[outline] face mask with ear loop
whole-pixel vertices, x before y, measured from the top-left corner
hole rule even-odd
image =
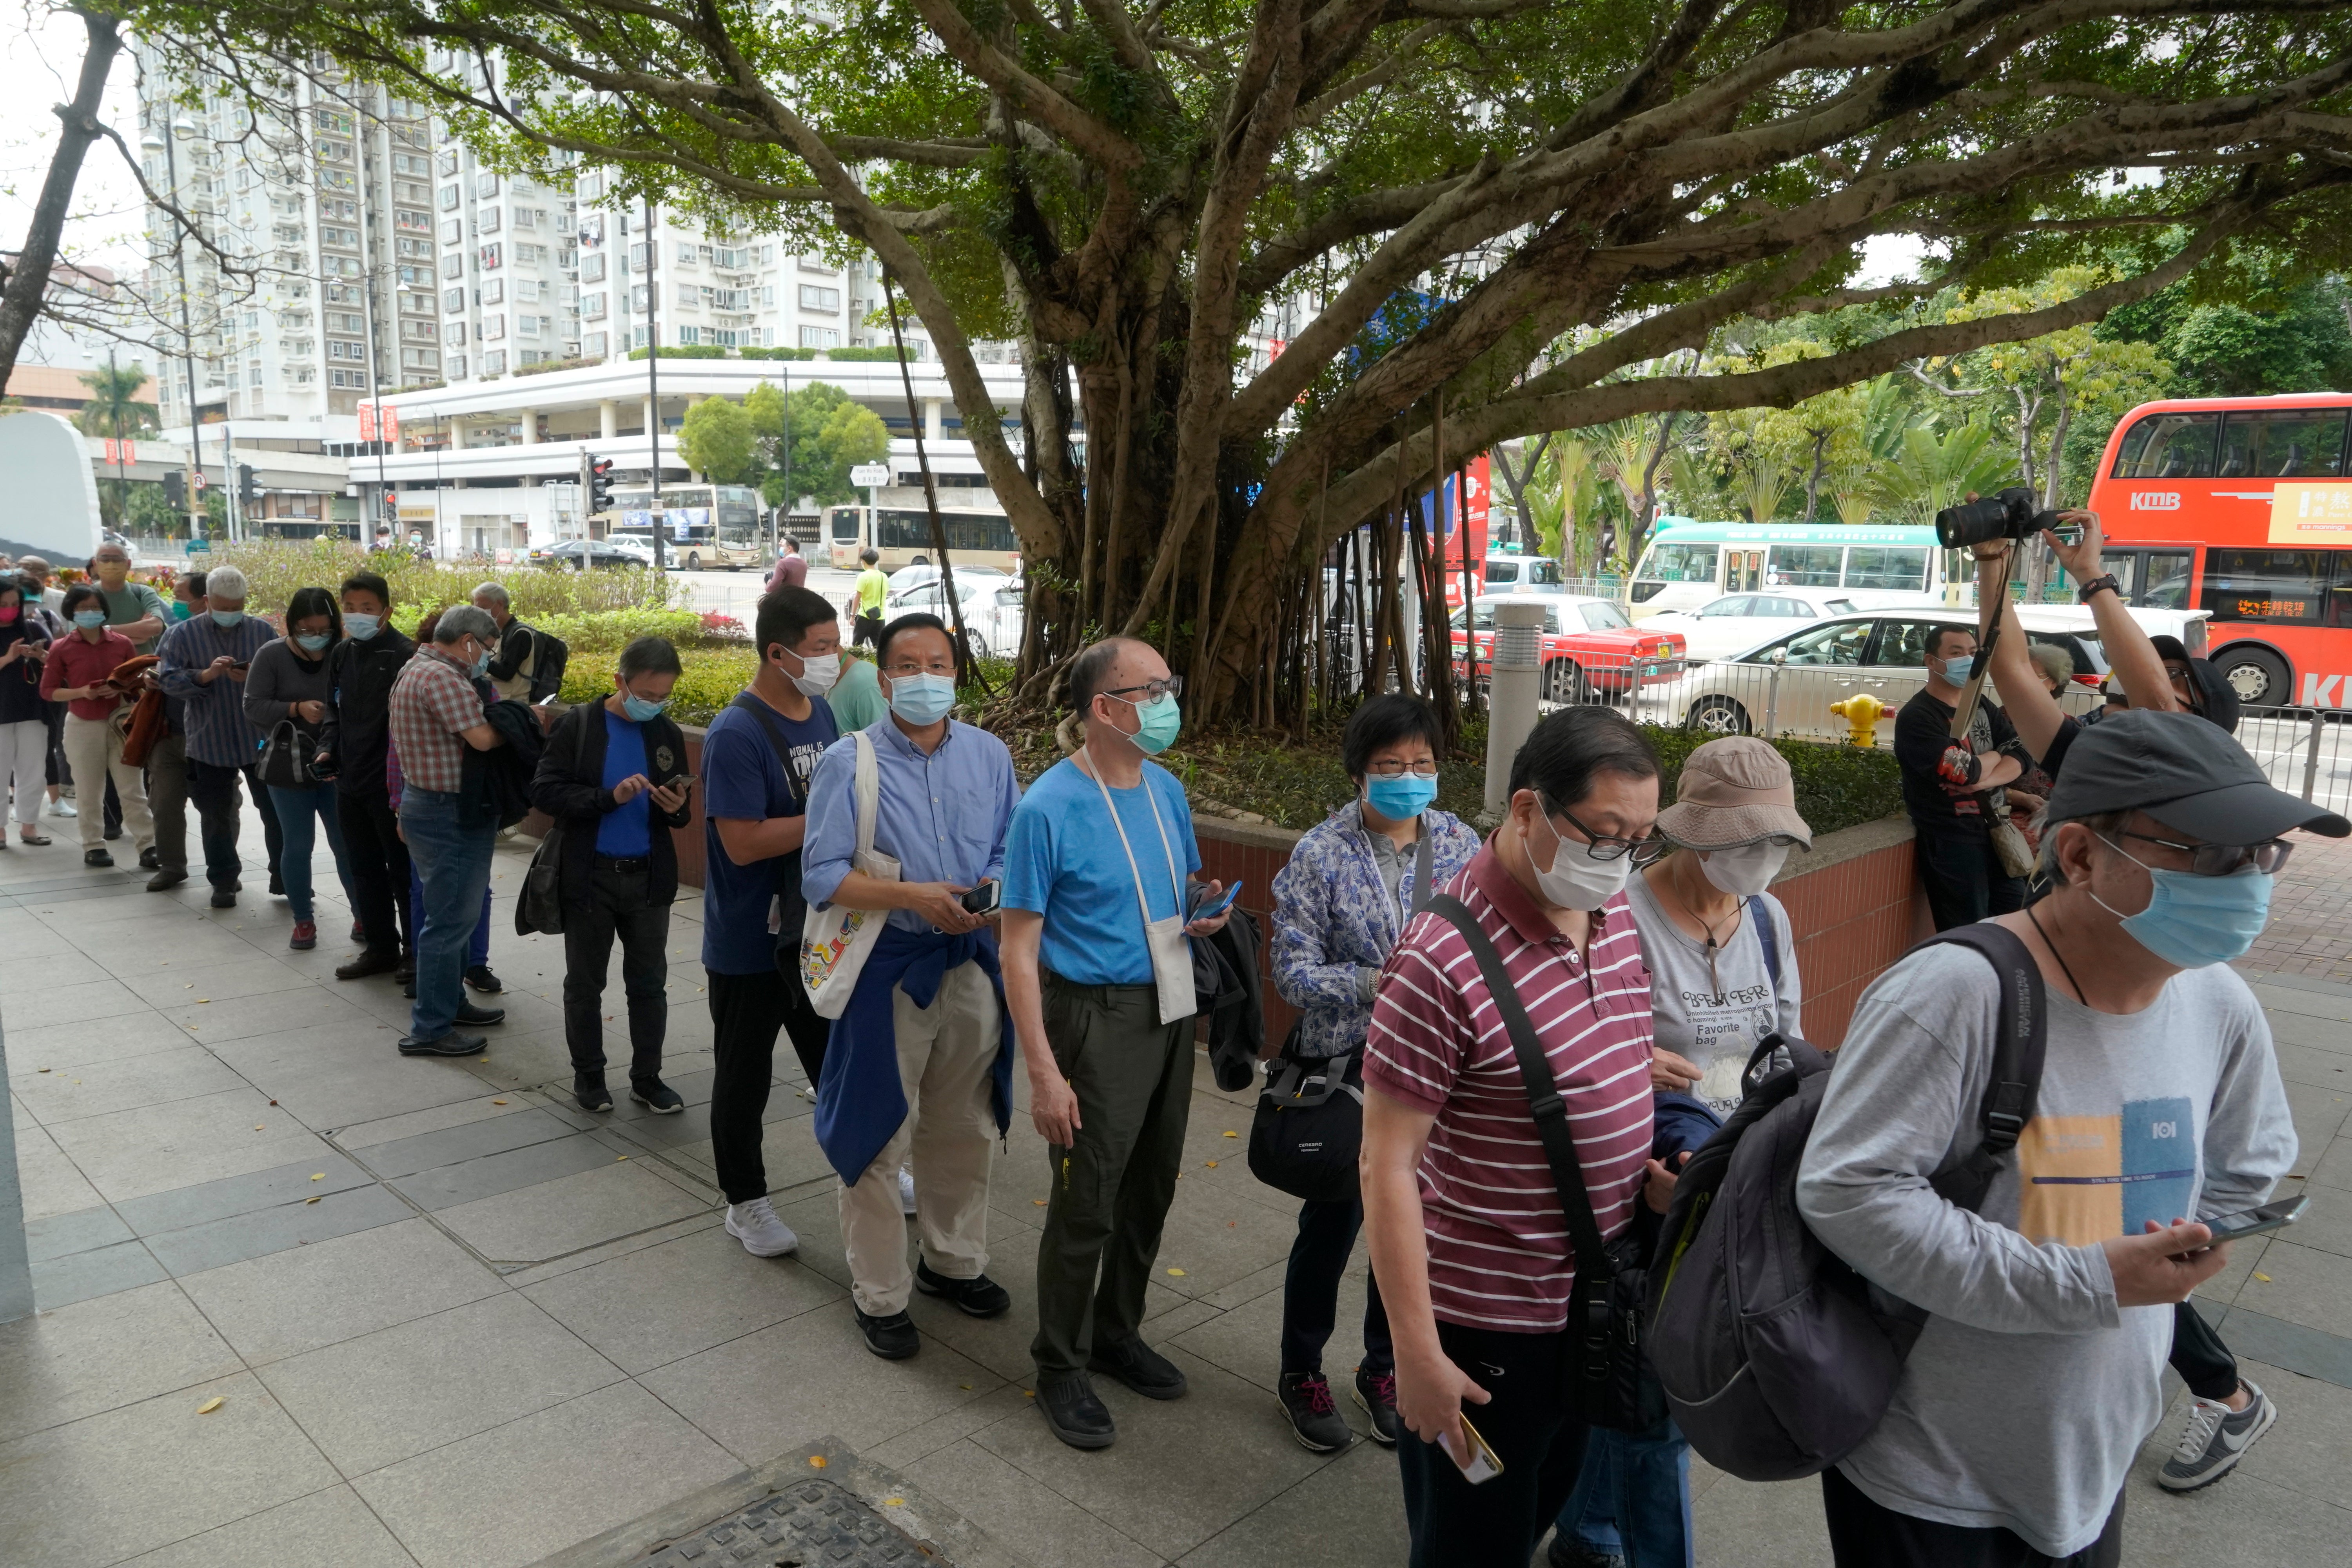
[[[1698,867],[1706,879],[1721,891],[1742,899],[1762,893],[1785,865],[1790,846],[1768,839],[1728,848],[1708,850]]]
[[[2234,962],[2247,952],[2266,924],[2275,878],[2249,865],[2230,875],[2214,877],[2147,866],[2103,836],[2101,841],[2148,872],[2153,883],[2149,902],[2141,911],[2124,915],[2084,888],[2100,908],[2117,917],[2122,930],[2158,959],[2186,970]]]
[[[1554,840],[1555,854],[1550,870],[1536,868],[1532,853],[1532,835],[1522,829],[1522,837],[1541,896],[1556,907],[1586,911],[1598,910],[1625,888],[1632,868],[1631,853],[1603,860],[1591,858],[1587,843],[1565,839],[1553,826],[1538,795],[1538,814]]]

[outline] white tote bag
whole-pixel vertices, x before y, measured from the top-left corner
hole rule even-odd
[[[811,905],[805,916],[800,959],[801,978],[817,1015],[836,1019],[846,1010],[867,958],[886,922],[887,911],[855,910],[835,901],[823,909]],[[862,731],[853,733],[856,754],[854,791],[856,842],[851,863],[856,870],[882,880],[898,881],[902,874],[898,859],[875,850],[874,840],[878,807],[878,770],[872,741]]]

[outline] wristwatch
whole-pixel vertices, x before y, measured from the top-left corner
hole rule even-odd
[[[2078,602],[2084,605],[2088,604],[2095,594],[2102,591],[2114,591],[2120,598],[2120,588],[2116,576],[2112,572],[2091,579],[2083,584],[2078,590]]]

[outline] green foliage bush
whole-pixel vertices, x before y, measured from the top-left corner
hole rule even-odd
[[[468,601],[474,589],[484,581],[498,581],[509,590],[514,613],[535,622],[547,616],[665,606],[686,590],[648,568],[615,568],[584,572],[523,565],[499,567],[478,562],[418,562],[404,552],[368,552],[348,541],[323,538],[309,541],[254,541],[224,545],[195,563],[199,569],[233,563],[245,572],[250,584],[249,605],[256,611],[276,615],[297,588],[318,585],[335,591],[353,571],[366,570],[384,576],[394,595],[394,624],[409,632],[425,611]]]
[[[1770,742],[1790,764],[1798,811],[1817,836],[1902,813],[1900,769],[1892,751],[1781,736]],[[1709,738],[1680,729],[1644,725],[1643,730],[1660,756],[1662,766],[1661,801],[1671,801],[1682,764],[1692,751]]]
[[[714,637],[697,611],[634,607],[583,615],[558,615],[524,617],[565,642],[574,658],[584,652],[615,654],[633,640],[646,636],[668,638],[683,654],[709,646],[732,646],[731,640]]]
[[[682,725],[704,726],[740,692],[747,688],[757,674],[758,661],[747,644],[732,643],[687,649],[682,647],[684,672],[672,689],[670,717]],[[566,667],[561,698],[566,702],[577,704],[604,700],[614,689],[613,675],[619,647],[584,649],[575,643]]]

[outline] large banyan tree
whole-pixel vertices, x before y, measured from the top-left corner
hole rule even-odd
[[[1297,649],[1308,576],[1336,540],[1402,504],[1463,457],[1504,438],[1655,413],[1788,404],[1920,360],[2075,325],[2229,260],[2248,238],[2329,261],[2352,237],[2352,0],[236,0],[168,7],[174,26],[319,49],[439,102],[478,149],[559,177],[564,158],[618,167],[628,193],[804,239],[834,227],[881,258],[936,347],[982,463],[1020,539],[1033,594],[1022,676],[1036,683],[1093,632],[1155,632],[1189,679],[1194,716],[1260,713]],[[2020,279],[2087,258],[2106,281],[2050,308],[1961,320],[1847,308]],[[1822,312],[1832,353],[1776,364],[1685,354],[1738,319]],[[1027,375],[1023,441],[1005,438],[970,345],[1017,340]],[[1919,283],[1861,287],[1861,247],[1879,236],[1914,236],[1929,258]],[[1278,313],[1288,328],[1277,356],[1244,353],[1252,326]]]

